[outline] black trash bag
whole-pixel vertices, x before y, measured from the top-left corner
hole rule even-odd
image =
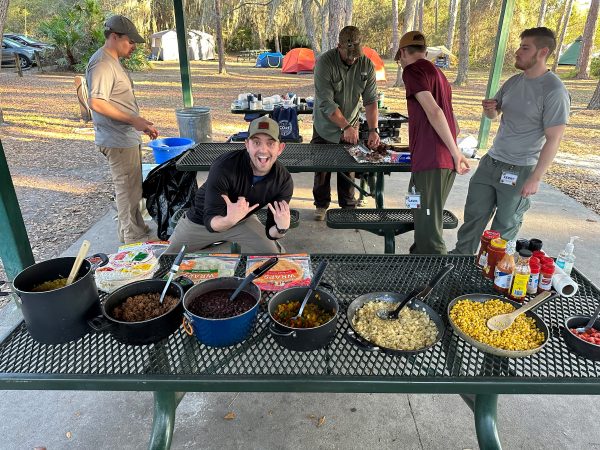
[[[178,158],[174,158],[159,165],[150,172],[143,184],[143,195],[146,199],[146,207],[150,215],[158,225],[157,235],[162,240],[168,240],[172,234],[178,220],[191,205],[197,189],[196,172],[192,171],[178,171],[175,165]]]

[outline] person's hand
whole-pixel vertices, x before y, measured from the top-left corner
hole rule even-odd
[[[277,228],[282,229],[288,229],[290,226],[290,210],[289,205],[286,201],[282,201],[278,202],[274,201],[273,204],[270,203],[267,205],[274,217]]]
[[[460,152],[457,157],[453,155],[454,167],[456,171],[459,175],[463,175],[468,173],[470,170],[470,166],[468,162],[468,159],[459,151]]]
[[[247,216],[248,214],[259,206],[259,204],[257,204],[250,206],[248,201],[242,196],[238,197],[237,202],[233,203],[225,193],[221,195],[225,202],[227,207],[227,212],[226,216],[229,220],[232,226],[236,224]]]
[[[140,116],[136,116],[133,120],[132,124],[137,131],[143,132],[147,135],[152,139],[156,139],[159,135],[158,130],[153,126],[154,124]]]
[[[358,129],[354,127],[351,126],[344,131],[342,136],[342,140],[347,143],[352,144],[357,144],[358,142],[359,136]]]
[[[497,111],[497,100],[493,99],[484,99],[483,101],[482,99],[482,104],[484,112],[493,112]]]
[[[380,137],[378,133],[374,131],[370,131],[368,136],[368,140],[367,144],[370,149],[374,149],[378,147],[380,143]]]
[[[525,198],[526,198],[532,195],[536,194],[539,188],[540,181],[531,177],[529,177],[526,181],[522,188],[521,192],[521,196]]]

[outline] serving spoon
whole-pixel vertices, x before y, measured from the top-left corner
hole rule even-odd
[[[88,252],[90,247],[90,241],[84,240],[79,250],[77,255],[73,266],[67,278],[65,286],[68,286],[72,284],[76,277],[82,264],[84,259]]]
[[[429,281],[427,285],[418,287],[409,294],[404,300],[400,302],[397,308],[393,310],[382,309],[377,311],[377,316],[384,320],[397,320],[401,310],[407,303],[415,298],[422,300],[428,297],[435,286],[441,281],[453,270],[454,266],[453,264],[447,264]]]
[[[510,327],[518,316],[534,308],[544,301],[550,298],[553,298],[559,295],[550,291],[545,291],[536,296],[536,297],[524,305],[512,312],[498,315],[491,317],[487,322],[488,328],[494,331],[503,331]]]
[[[305,296],[298,312],[296,316],[292,316],[290,320],[296,320],[300,318],[307,303],[313,292],[318,285],[321,279],[328,264],[328,260],[322,260],[319,265],[315,274],[312,279],[307,292]]]
[[[584,333],[591,329],[593,325],[598,318],[600,314],[600,304],[599,304],[591,318],[585,327],[582,327],[576,328],[576,331],[580,333]]]
[[[258,268],[251,272],[243,279],[238,287],[229,298],[230,301],[234,300],[243,289],[256,278],[260,277],[265,273],[271,268],[276,265],[278,261],[278,257],[272,257],[261,265]]]

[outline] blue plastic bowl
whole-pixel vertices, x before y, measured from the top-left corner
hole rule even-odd
[[[154,140],[149,142],[148,145],[152,150],[156,164],[161,164],[179,155],[194,145],[195,143],[192,139],[179,137],[180,138],[163,138]]]
[[[199,342],[205,345],[213,347],[222,347],[234,345],[243,341],[251,335],[255,326],[261,298],[261,291],[255,284],[251,283],[243,289],[256,299],[256,304],[249,310],[237,316],[221,319],[212,319],[200,317],[189,311],[188,306],[191,300],[207,292],[222,289],[236,289],[243,279],[236,277],[222,277],[202,282],[194,286],[185,294],[184,301],[185,319],[192,327],[193,333]]]

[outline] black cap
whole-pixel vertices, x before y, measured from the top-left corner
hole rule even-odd
[[[522,249],[520,250],[519,251],[519,255],[522,257],[530,258],[532,255],[532,251],[531,251],[527,249]]]
[[[115,15],[106,20],[104,27],[105,30],[115,32],[115,33],[127,35],[133,42],[138,43],[144,43],[145,41],[143,37],[139,34],[134,24],[129,19],[124,16],[120,15]]]

